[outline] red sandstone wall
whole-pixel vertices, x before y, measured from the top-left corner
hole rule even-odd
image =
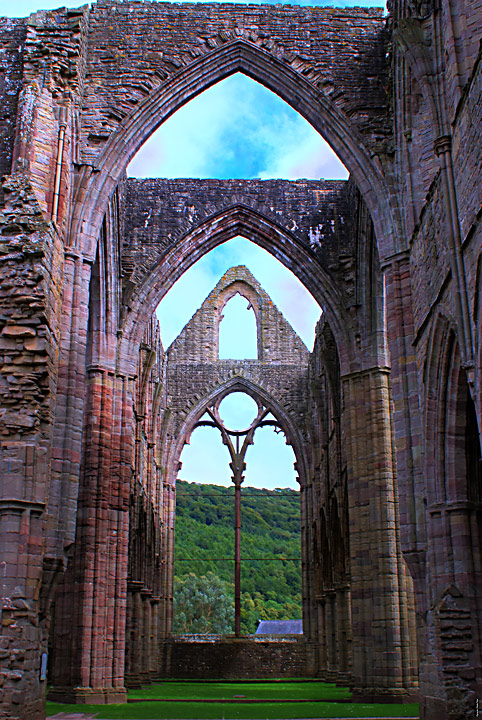
[[[2,695],[0,714],[10,715],[12,699],[33,718],[41,718],[43,713],[42,690],[39,675],[41,653],[45,651],[48,628],[48,595],[44,590],[56,573],[56,559],[44,557],[47,536],[55,531],[47,512],[47,500],[51,487],[50,468],[57,373],[63,257],[60,237],[45,220],[27,178],[21,175],[7,177],[2,184],[0,254],[2,277],[2,307],[0,323],[0,534],[3,562],[2,585]]]
[[[378,111],[384,102],[384,56],[385,48],[384,21],[380,9],[346,9],[342,12],[329,8],[310,8],[254,5],[241,8],[220,4],[204,4],[196,6],[148,2],[136,5],[136,13],[127,5],[107,0],[93,6],[90,18],[90,53],[88,69],[91,77],[85,99],[87,121],[83,128],[83,160],[88,161],[95,157],[110,135],[130,112],[167,79],[190,62],[233,40],[243,37],[265,50],[287,58],[298,68],[308,65],[310,74],[327,95],[337,93],[337,102],[373,142],[384,140],[389,131],[384,114]],[[102,87],[102,102],[93,87]]]
[[[22,52],[24,47],[26,31],[26,20],[15,20],[4,18],[0,20],[0,46],[3,51],[0,61],[0,176],[11,172],[12,156],[15,135],[18,95],[21,88],[23,71]]]
[[[129,504],[129,545],[127,595],[126,647],[126,685],[131,686],[147,682],[157,675],[161,661],[162,649],[159,640],[169,632],[172,618],[172,573],[167,571],[173,559],[173,521],[164,511],[172,505],[171,492],[163,471],[160,456],[160,433],[162,425],[166,391],[165,374],[165,357],[161,342],[157,318],[152,318],[146,331],[139,354],[137,391],[135,401],[136,432]]]

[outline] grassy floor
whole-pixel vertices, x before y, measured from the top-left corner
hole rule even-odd
[[[418,717],[418,705],[370,704],[344,702],[338,703],[329,701],[349,699],[350,694],[347,688],[340,688],[328,683],[291,683],[287,682],[265,683],[198,683],[169,681],[129,692],[128,699],[168,698],[182,701],[177,702],[140,702],[118,705],[70,705],[47,702],[47,716],[51,717],[59,713],[84,713],[94,715],[99,719],[160,720],[225,720],[291,720],[295,718],[355,718]],[[273,702],[243,704],[230,702],[235,695],[246,698],[264,700],[272,698]],[[294,700],[306,699],[311,702],[275,702],[289,699]],[[226,702],[210,703],[209,699],[224,699]],[[183,698],[202,702],[182,702]]]
[[[202,683],[180,682],[167,682],[129,691],[129,698],[202,699],[223,699],[228,700],[237,696],[249,699],[293,700],[298,699],[319,701],[349,699],[351,695],[348,688],[338,687],[334,684],[328,683],[298,682],[294,683],[280,682],[236,683],[216,682]]]

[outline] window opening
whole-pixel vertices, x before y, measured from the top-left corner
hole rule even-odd
[[[257,338],[257,328],[256,317],[249,301],[239,294],[237,294],[227,302],[223,309],[219,325],[219,359],[258,359]]]
[[[256,416],[258,411],[257,403],[246,393],[242,392],[232,392],[223,399],[219,405],[219,413],[222,420],[226,426],[234,430],[239,430],[249,426]],[[206,412],[203,418],[209,416]],[[270,414],[273,421],[274,417]]]
[[[294,470],[294,464],[296,460],[292,447],[286,441],[286,437],[276,424],[272,426],[265,425],[256,431],[256,442],[249,447],[247,454],[247,462],[246,481],[250,487],[275,489],[280,488],[289,488],[298,491],[299,487]],[[268,421],[274,419],[271,413],[264,419]]]
[[[240,583],[241,577],[241,486],[244,480],[244,472],[246,468],[245,458],[248,447],[253,443],[254,434],[256,429],[267,423],[272,425],[274,421],[265,421],[268,410],[258,403],[258,413],[249,426],[243,430],[228,430],[224,424],[219,413],[219,403],[215,403],[208,411],[211,421],[200,421],[200,424],[216,427],[221,433],[223,442],[227,447],[231,458],[230,466],[232,471],[232,480],[235,489],[234,530],[235,534],[234,543],[234,626],[235,637],[239,637],[241,633],[241,587]]]
[[[230,534],[235,559],[222,556],[221,543],[189,547],[189,557],[176,557],[176,561],[193,563],[197,572],[190,575],[187,583],[196,584],[194,576],[205,573],[204,579],[208,585],[212,597],[217,589],[213,586],[214,576],[209,574],[213,562],[222,563],[224,578],[230,567],[234,578],[234,632],[237,637],[243,632],[255,632],[257,620],[278,619],[283,612],[291,613],[290,620],[301,614],[301,603],[299,494],[295,488],[277,487],[275,491],[264,488],[247,487],[243,492],[243,506],[241,487],[245,479],[247,450],[253,447],[254,434],[269,432],[285,445],[285,440],[279,423],[268,409],[243,392],[234,392],[210,406],[194,427],[193,434],[217,429],[229,454],[232,487],[211,486],[207,492],[194,483],[178,482],[178,504],[189,503],[189,496],[202,494],[204,504],[200,517],[208,526],[220,519],[218,513],[228,514],[234,532]],[[266,542],[262,548],[249,532],[258,523],[265,532]],[[241,512],[245,517],[248,539],[243,558],[241,554]],[[284,540],[284,556],[280,557],[273,533],[275,524]],[[214,511],[214,504],[207,501],[210,496],[226,495],[228,501]],[[241,565],[246,568],[246,584],[241,586]],[[279,520],[280,512],[283,518],[282,528],[278,528],[274,520]],[[220,594],[229,592],[227,583],[218,590]],[[283,595],[283,603],[277,602],[280,591]],[[283,587],[273,589],[273,580]],[[221,610],[225,619],[227,613],[221,603]],[[285,542],[289,534],[291,541]]]
[[[128,166],[127,173],[130,177],[201,178],[283,178],[287,179],[310,178],[347,179],[348,172],[332,149],[313,127],[295,110],[277,95],[246,75],[238,72],[217,83],[194,98],[178,110],[157,129],[144,144]]]

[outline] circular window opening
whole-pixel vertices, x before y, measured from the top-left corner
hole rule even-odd
[[[248,428],[257,415],[258,407],[255,401],[248,395],[242,392],[233,392],[224,398],[219,405],[219,413],[222,420],[226,427],[231,430],[243,430]]]

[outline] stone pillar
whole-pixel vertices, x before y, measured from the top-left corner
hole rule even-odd
[[[310,528],[311,513],[309,503],[309,488],[305,485],[300,485],[300,492],[301,553],[302,606],[303,616],[303,631],[306,639],[310,642],[316,642],[313,624],[313,611],[315,606],[313,582],[313,574],[312,570],[313,564],[311,556],[312,552],[312,546]]]
[[[350,534],[352,619],[353,645],[353,689],[355,697],[374,700],[399,701],[416,690],[417,684],[406,648],[407,626],[407,601],[399,537],[398,499],[393,460],[390,413],[389,372],[381,367],[343,376],[342,381],[346,420],[345,427],[345,439],[347,455]]]
[[[166,611],[166,627],[167,633],[171,633],[173,625],[174,605],[174,600],[173,596],[174,590],[174,550],[175,508],[176,504],[175,487],[168,484],[166,496],[166,500],[168,511],[168,515],[166,531],[167,535],[166,550],[166,596],[167,600]]]
[[[132,379],[93,366],[89,370],[86,390],[88,423],[84,433],[84,462],[79,493],[78,521],[74,556],[61,591],[66,601],[59,610],[59,620],[66,638],[70,639],[71,651],[64,657],[56,657],[51,697],[62,701],[96,703],[123,702],[126,698],[124,682],[128,534],[128,499],[131,475],[133,426],[132,413]]]
[[[88,318],[89,285],[92,265],[76,253],[66,249],[64,265],[64,290],[62,300],[60,356],[53,434],[51,474],[53,491],[49,494],[48,511],[54,532],[46,535],[47,554],[54,554],[58,542],[64,552],[69,547],[69,568],[62,578],[55,598],[56,614],[52,637],[54,648],[54,655],[51,671],[56,684],[61,687],[69,683],[72,659],[72,629],[74,625],[74,608],[72,599],[78,591],[75,579],[71,546],[75,538],[81,460],[85,391],[85,360]]]
[[[401,542],[404,555],[414,581],[417,605],[420,613],[424,613],[427,605],[425,568],[426,554],[426,511],[424,500],[426,494],[423,459],[421,420],[416,353],[414,345],[414,325],[409,255],[408,251],[396,255],[384,268],[387,304],[387,328],[391,366],[391,395],[393,402],[393,424],[396,452],[398,491],[403,500],[400,509]]]
[[[127,603],[126,642],[125,686],[129,688],[134,687],[138,688],[142,686],[136,652],[138,654],[139,641],[138,602],[143,583],[139,581],[129,581],[127,586],[128,590]]]
[[[41,653],[46,650],[46,639],[38,620],[38,591],[40,584],[42,568],[42,557],[43,503],[17,499],[1,499],[0,504],[0,536],[2,544],[2,622],[0,644],[0,655],[2,662],[2,684],[1,717],[40,720],[45,717],[44,703],[45,679],[40,681]],[[27,452],[33,453],[33,448],[22,449]]]
[[[134,622],[135,628],[135,632],[133,640],[133,674],[138,679],[139,685],[142,685],[142,667],[143,645],[142,639],[143,633],[143,602],[141,593],[142,589],[142,583],[139,583],[138,591],[135,594],[134,614],[135,618]]]
[[[141,679],[143,685],[147,684],[151,682],[151,611],[152,613],[151,598],[152,592],[146,588],[141,591],[142,605],[141,636]]]
[[[351,620],[350,591],[349,586],[341,586],[336,588],[337,616],[337,637],[338,659],[338,671],[337,682],[348,684],[351,671]]]
[[[52,483],[54,490],[49,496],[48,505],[49,515],[54,519],[57,530],[55,534],[47,536],[47,553],[53,552],[52,543],[60,541],[63,549],[71,545],[75,538],[77,505],[81,459],[85,392],[85,362],[87,338],[89,294],[89,285],[91,277],[91,263],[67,248],[65,252],[61,324],[61,334],[58,385],[56,397],[54,431],[52,449]]]
[[[408,623],[416,626],[417,646],[412,641],[413,634],[408,635],[405,642],[412,657],[411,663],[413,668],[418,668],[421,687],[427,681],[431,684],[433,676],[437,674],[435,659],[431,652],[427,652],[427,613],[431,604],[427,574],[427,526],[426,503],[427,489],[423,463],[422,413],[418,380],[417,358],[415,345],[414,313],[409,251],[404,251],[391,258],[383,268],[386,289],[387,327],[391,366],[391,389],[393,404],[393,429],[395,438],[398,494],[403,500],[400,504],[400,541],[404,559],[406,563],[405,582],[408,598],[413,597],[413,607],[409,609]]]
[[[151,650],[150,655],[151,659],[150,666],[150,672],[151,680],[154,680],[159,674],[159,658],[160,648],[159,625],[159,618],[160,598],[156,596],[151,598],[151,635],[150,642]]]
[[[318,627],[317,647],[318,651],[317,653],[318,659],[317,673],[323,676],[327,666],[327,652],[326,613],[325,609],[326,605],[324,596],[318,596],[316,600]]]
[[[126,688],[132,687],[131,679],[132,677],[132,657],[131,653],[132,649],[132,638],[134,630],[134,619],[133,596],[130,580],[128,581],[127,588],[126,622],[126,645],[125,668],[125,684]]]

